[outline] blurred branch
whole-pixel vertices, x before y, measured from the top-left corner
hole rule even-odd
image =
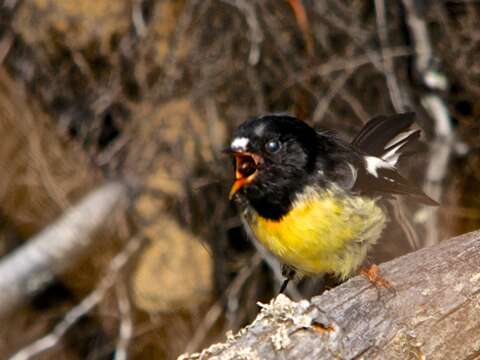
[[[333,73],[342,71],[353,70],[362,66],[372,64],[384,58],[388,58],[407,57],[412,55],[412,51],[410,49],[403,47],[395,47],[393,48],[385,49],[382,55],[374,51],[368,51],[364,54],[342,58],[335,57],[322,64],[314,66],[306,70],[303,70],[299,76],[292,78],[286,83],[285,88],[291,87],[298,82],[303,82],[308,80],[315,76],[324,77]]]
[[[126,286],[124,282],[119,282],[116,288],[116,292],[120,317],[120,321],[119,338],[117,342],[114,358],[114,360],[126,360],[128,357],[128,347],[133,335],[133,326],[131,305]]]
[[[453,135],[453,131],[450,118],[446,104],[437,93],[439,91],[445,91],[448,85],[448,81],[444,74],[434,68],[435,60],[432,49],[431,42],[426,22],[423,18],[421,8],[426,5],[423,1],[413,0],[402,0],[404,6],[406,11],[406,17],[408,26],[415,49],[414,61],[415,69],[423,84],[428,89],[428,93],[422,98],[422,104],[433,119],[435,123],[435,129],[436,135],[440,137],[451,138]]]
[[[142,11],[143,0],[135,0],[132,5],[132,22],[137,35],[140,37],[144,37],[146,35],[147,31],[147,26]]]
[[[261,46],[260,46],[264,39],[264,35],[259,22],[254,3],[250,1],[242,0],[221,0],[228,4],[237,8],[245,17],[246,22],[249,28],[249,33],[251,46],[248,60],[250,65],[254,66],[259,62],[261,53]]]
[[[260,304],[263,309],[254,321],[235,335],[229,335],[226,343],[216,344],[198,354],[182,355],[179,359],[235,359],[240,358],[257,359],[353,359],[362,358],[397,359],[414,358],[421,359],[438,358],[473,359],[480,355],[477,330],[480,325],[480,317],[476,316],[480,297],[480,230],[454,238],[434,247],[426,248],[383,264],[381,268],[383,275],[395,286],[391,290],[377,288],[359,276],[309,301],[294,302],[281,294],[268,305]]]
[[[313,113],[312,118],[313,123],[320,123],[324,116],[328,110],[331,102],[335,97],[341,91],[345,84],[352,75],[356,69],[347,69],[342,73],[334,80],[333,80],[325,94],[322,98],[318,103]]]
[[[242,288],[261,263],[262,258],[259,253],[256,253],[248,266],[244,266],[227,288],[224,293],[227,301],[227,311],[231,314],[237,313],[239,309],[239,296]],[[196,351],[207,336],[210,330],[221,316],[224,311],[224,300],[221,298],[215,302],[207,312],[202,320],[196,328],[196,330],[188,344],[184,352],[189,352]],[[230,317],[228,313],[226,317]]]
[[[386,56],[386,51],[389,47],[386,9],[384,0],[375,0],[375,5],[377,25],[377,29],[380,41],[382,52],[383,72],[384,72],[391,100],[394,107],[397,112],[401,112],[405,111],[405,106],[402,94],[394,69],[393,57]]]
[[[1,38],[0,43],[0,65],[2,65],[5,59],[8,55],[13,44],[14,39],[14,35],[12,32],[8,32]]]
[[[308,19],[307,13],[303,4],[301,0],[288,0],[289,4],[293,11],[297,22],[301,30],[304,40],[308,56],[313,56],[314,52],[314,40],[312,36],[310,25]]]
[[[104,297],[109,289],[113,286],[120,272],[139,248],[142,242],[140,237],[137,236],[129,240],[124,249],[113,258],[108,267],[104,277],[93,291],[78,304],[66,313],[62,321],[59,322],[50,333],[23,348],[13,355],[9,360],[27,360],[57,345],[61,338],[67,331],[72,326],[83,316],[93,309]],[[125,304],[119,305],[122,313],[120,331],[121,346],[117,346],[117,350],[115,359],[126,359],[121,356],[119,350],[126,349],[127,342],[124,341],[129,339],[124,321]],[[125,300],[126,294],[119,297],[119,304]]]
[[[422,247],[418,235],[409,219],[406,215],[407,208],[402,197],[399,197],[394,200],[390,202],[393,210],[393,214],[395,217],[403,232],[407,238],[409,245],[412,250],[418,249]]]
[[[45,287],[57,276],[76,263],[80,256],[93,246],[93,233],[101,228],[110,217],[112,213],[122,201],[126,199],[127,191],[126,185],[118,182],[110,182],[100,187],[85,197],[81,202],[67,210],[60,218],[22,246],[4,258],[0,262],[0,315],[5,314],[13,310],[27,298]]]
[[[426,21],[423,17],[423,7],[427,5],[423,1],[413,0],[402,0],[405,10],[408,26],[415,49],[414,64],[417,75],[425,89],[420,99],[421,104],[433,120],[434,124],[434,130],[436,137],[430,149],[430,159],[426,172],[425,191],[440,202],[443,194],[443,181],[446,177],[451,156],[454,146],[455,138],[452,123],[447,104],[439,93],[448,89],[448,81],[445,75],[435,68],[435,60]],[[437,208],[429,208],[425,217],[427,221],[425,225],[427,229],[427,237],[425,244],[430,245],[439,241]]]
[[[370,114],[366,111],[362,103],[346,88],[344,88],[339,94],[340,98],[346,103],[347,103],[352,110],[355,114],[362,122],[363,124],[367,123],[370,118],[371,118]]]
[[[5,0],[4,4],[3,2],[3,7],[9,10],[12,10],[19,4],[20,0]]]

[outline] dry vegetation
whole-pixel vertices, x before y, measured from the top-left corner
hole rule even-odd
[[[96,237],[92,253],[10,317],[12,326],[0,330],[0,354],[11,354],[51,331],[73,307],[99,288],[104,296],[42,357],[87,358],[121,358],[126,350],[132,358],[173,358],[183,352],[197,350],[221,338],[227,329],[237,329],[257,315],[256,301],[267,301],[278,288],[278,268],[268,257],[265,262],[246,238],[234,208],[227,202],[231,166],[221,153],[233,128],[250,116],[271,111],[289,111],[313,125],[335,128],[348,137],[373,115],[410,109],[415,110],[433,148],[410,163],[410,171],[444,204],[439,210],[429,211],[404,202],[392,206],[392,227],[372,258],[380,261],[475,228],[480,224],[480,197],[474,190],[480,179],[478,148],[480,133],[480,110],[479,3],[468,1],[437,2],[403,1],[217,0],[140,0],[28,1],[8,0],[0,5],[1,32],[0,45],[0,169],[0,253],[5,255],[55,219],[67,207],[106,180],[125,180],[131,190],[129,207]],[[112,260],[130,239],[142,238],[142,244],[111,282],[104,281],[112,269]],[[414,14],[425,22],[432,51],[430,58],[419,46],[415,31],[408,22]],[[444,104],[451,118],[446,135],[438,132],[438,115],[425,104],[433,96]],[[301,282],[289,295],[295,297],[317,294],[323,287],[322,280]],[[448,149],[443,173],[432,174],[427,165],[438,160],[439,149]],[[427,76],[432,75],[447,86],[432,86]]]

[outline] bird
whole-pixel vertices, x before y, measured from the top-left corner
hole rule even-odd
[[[413,145],[419,142],[422,130],[413,128],[415,121],[415,114],[411,112],[389,115],[379,115],[368,121],[351,142],[344,140],[336,132],[329,130],[317,130],[293,116],[285,114],[269,114],[251,118],[240,125],[233,133],[232,139],[225,152],[232,156],[235,178],[228,197],[237,204],[243,222],[258,241],[280,261],[285,279],[280,289],[281,294],[296,275],[307,276],[330,274],[343,282],[358,271],[378,286],[390,287],[390,283],[379,274],[378,266],[374,264],[362,268],[369,251],[379,240],[388,220],[388,214],[384,202],[397,196],[405,196],[421,204],[432,206],[439,205],[418,187],[399,173],[398,165],[401,157],[412,152]]]

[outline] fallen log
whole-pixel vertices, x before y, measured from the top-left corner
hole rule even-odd
[[[93,234],[102,227],[122,200],[126,205],[127,185],[117,182],[111,182],[103,185],[89,194],[77,204],[68,209],[61,217],[23,245],[0,260],[0,315],[8,313],[14,309],[29,297],[42,289],[52,281],[55,277],[74,265],[93,244]]]
[[[393,285],[392,289],[376,288],[362,277],[357,276],[343,284],[308,301],[294,302],[281,294],[268,305],[261,305],[262,310],[254,321],[235,335],[228,335],[225,343],[215,344],[199,353],[182,355],[180,359],[388,359],[480,359],[480,230],[451,239],[433,247],[425,248],[381,265],[381,272]]]

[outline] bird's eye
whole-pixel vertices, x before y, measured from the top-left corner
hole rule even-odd
[[[273,153],[277,152],[280,148],[280,142],[277,140],[269,140],[265,145],[266,150],[271,153]]]

